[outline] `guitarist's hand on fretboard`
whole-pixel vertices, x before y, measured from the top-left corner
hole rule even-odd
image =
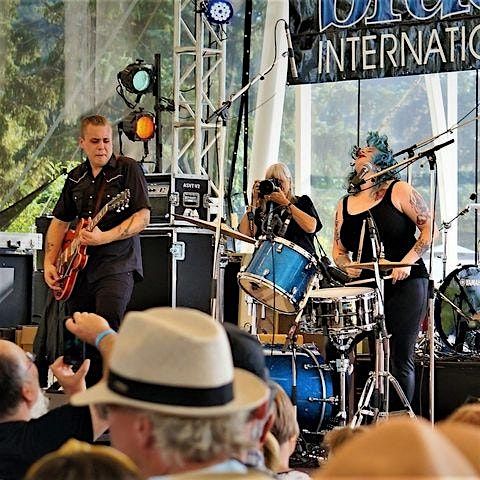
[[[89,231],[88,227],[82,229],[79,234],[79,239],[81,244],[90,246],[93,245],[101,245],[109,242],[107,237],[106,232],[101,231],[97,226],[91,231]]]

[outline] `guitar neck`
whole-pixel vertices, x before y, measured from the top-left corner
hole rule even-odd
[[[86,228],[89,231],[93,231],[93,230],[107,212],[110,204],[106,204],[95,216],[92,220],[91,219],[90,226]]]

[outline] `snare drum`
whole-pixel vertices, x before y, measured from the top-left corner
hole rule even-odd
[[[315,290],[311,292],[309,314],[304,317],[304,331],[312,333],[324,332],[324,326],[333,331],[342,330],[350,330],[355,329],[366,331],[372,330],[375,322],[376,308],[376,294],[374,289],[365,287],[338,287]]]
[[[318,433],[321,428],[325,428],[328,421],[332,416],[334,403],[332,379],[330,373],[330,368],[325,365],[323,357],[316,350],[307,348],[303,346],[297,346],[294,363],[291,351],[282,352],[282,346],[264,346],[264,351],[266,363],[271,379],[278,383],[297,406],[297,418],[301,431],[311,433]],[[296,393],[292,390],[296,384]],[[292,396],[296,395],[296,401]]]
[[[274,238],[273,240],[265,239],[259,245],[246,269],[238,274],[238,281],[240,286],[247,294],[268,307],[285,314],[293,314],[297,312],[314,277],[317,270],[317,261],[312,255],[294,243],[282,238]]]

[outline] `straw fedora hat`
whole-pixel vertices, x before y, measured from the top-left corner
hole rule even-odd
[[[251,373],[240,369],[234,369],[228,339],[223,327],[206,314],[192,309],[160,307],[140,312],[134,311],[127,314],[117,336],[110,363],[110,368],[107,378],[87,390],[72,397],[72,405],[105,404],[116,404],[183,416],[217,416],[254,408],[267,401],[269,393],[267,384]]]

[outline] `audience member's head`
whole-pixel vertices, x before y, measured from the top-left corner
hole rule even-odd
[[[233,363],[236,368],[240,368],[251,372],[263,380],[267,382],[269,378],[268,369],[266,366],[265,357],[262,345],[257,338],[232,323],[224,323],[223,325],[226,331],[232,354]]]
[[[127,314],[117,337],[110,364],[108,378],[83,393],[72,398],[73,404],[105,404],[109,416],[112,444],[125,453],[138,465],[143,475],[148,476],[194,470],[221,463],[249,446],[246,425],[249,418],[268,408],[269,390],[267,384],[248,371],[233,368],[231,352],[225,330],[208,315],[191,309],[154,308],[143,312],[131,312]]]
[[[473,425],[480,427],[480,401],[475,403],[468,403],[461,406],[456,409],[452,414],[448,416],[446,420],[448,421],[465,423]]]
[[[269,373],[266,366],[265,357],[262,345],[256,337],[243,330],[236,325],[229,323],[222,324],[226,331],[232,353],[232,357],[234,366],[248,371],[267,382],[270,388],[269,408],[252,411],[246,423],[247,438],[251,441],[251,448],[241,456],[242,461],[252,466],[261,468],[265,466],[273,471],[278,464],[279,452],[278,442],[269,432],[274,420],[274,399],[276,392],[277,384],[269,380]]]
[[[327,432],[324,437],[323,441],[323,445],[326,449],[329,457],[334,454],[334,452],[338,450],[339,447],[356,436],[366,431],[369,428],[365,426],[361,426],[354,428],[347,426],[342,427],[337,427]]]
[[[37,368],[31,357],[18,346],[12,342],[4,340],[0,340],[0,390],[2,393],[0,396],[0,421],[22,420],[27,421],[32,418],[36,418],[46,413],[48,406],[48,401],[40,387]]]
[[[120,452],[110,447],[98,445],[92,445],[72,439],[58,450],[47,455],[36,462],[28,471],[25,480],[54,480],[58,479],[69,480],[141,480],[138,469],[128,457]]]
[[[342,476],[373,478],[401,477],[410,478],[414,477],[457,478],[464,476],[476,477],[475,469],[455,446],[439,432],[435,431],[429,423],[423,420],[415,420],[408,418],[396,418],[369,427],[364,433],[357,435],[336,450],[334,455],[318,472],[315,478],[332,478]]]
[[[445,421],[436,424],[436,428],[453,443],[458,450],[465,456],[476,470],[476,474],[480,475],[480,429],[478,425],[474,425],[461,422]]]

